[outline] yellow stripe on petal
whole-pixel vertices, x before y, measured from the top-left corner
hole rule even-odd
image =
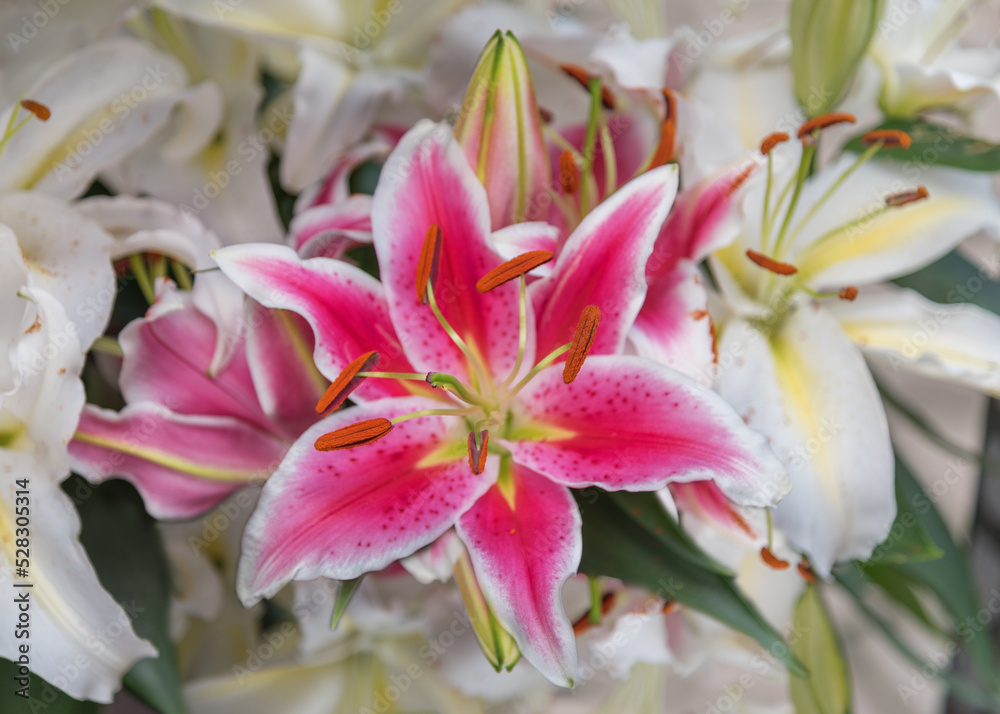
[[[800,279],[806,281],[820,274],[827,269],[838,264],[869,259],[899,251],[916,235],[928,231],[928,226],[945,224],[951,217],[979,210],[976,201],[956,196],[932,196],[930,200],[892,210],[877,217],[867,226],[862,224],[832,236],[805,249],[796,259]]]
[[[73,436],[76,441],[127,454],[158,464],[179,472],[215,481],[240,482],[260,481],[265,479],[269,474],[256,470],[237,470],[216,468],[178,457],[174,455],[154,449],[138,446],[127,441],[107,438],[77,431]]]

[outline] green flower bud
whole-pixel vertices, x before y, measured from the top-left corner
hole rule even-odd
[[[550,164],[540,116],[526,59],[522,49],[512,33],[497,31],[483,50],[466,93],[455,131],[456,137],[486,190],[490,201],[492,227],[496,229],[518,222],[545,219],[549,203]]]
[[[881,18],[887,0],[792,0],[790,14],[790,31],[792,42],[792,62],[795,95],[811,117],[826,113],[838,105],[855,74]]]

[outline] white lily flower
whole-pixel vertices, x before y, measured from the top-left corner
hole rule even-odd
[[[0,160],[0,193],[30,189],[69,199],[81,195],[98,173],[112,167],[126,155],[140,146],[166,124],[177,99],[177,92],[188,82],[184,67],[171,58],[134,39],[119,37],[89,45],[53,64],[34,85],[19,88],[25,96],[46,106],[52,114],[44,124],[33,122],[8,140]],[[16,104],[0,114],[0,125],[7,125],[18,108]]]
[[[294,110],[281,162],[281,182],[288,191],[298,192],[322,178],[345,150],[365,135],[380,106],[389,99],[401,98],[405,90],[418,86],[430,41],[444,20],[458,9],[465,0],[426,3],[398,0],[386,3],[345,1],[318,3],[313,0],[299,0],[278,4],[262,1],[160,0],[160,5],[175,14],[200,23],[235,29],[267,45],[291,44],[299,50],[299,74],[293,90]]]
[[[243,39],[213,27],[198,27],[154,10],[156,22],[135,26],[149,42],[174,55],[177,61],[182,61],[192,83],[176,96],[176,110],[169,124],[139,150],[105,174],[109,184],[117,193],[148,194],[175,204],[219,235],[225,244],[248,242],[280,242],[283,235],[267,173],[271,142],[286,132],[291,116],[291,108],[278,103],[257,114],[263,94],[259,79],[259,53]]]
[[[950,107],[967,114],[975,108],[988,109],[994,118],[1000,109],[1000,60],[995,51],[974,46],[964,47],[957,41],[977,20],[977,12],[996,13],[996,1],[974,2],[967,0],[926,0],[918,3],[890,0],[868,52],[880,71],[882,80],[879,103],[886,116],[911,118],[926,110]]]
[[[29,603],[27,620],[22,617],[25,610],[13,597],[6,598],[0,608],[7,623],[28,623],[27,638],[19,639],[12,626],[0,633],[0,656],[22,663],[74,698],[110,702],[125,673],[138,659],[157,655],[154,646],[134,635],[128,615],[105,591],[78,540],[80,521],[71,502],[58,485],[70,471],[66,449],[84,402],[83,387],[78,375],[84,361],[77,330],[59,301],[44,290],[24,286],[18,299],[29,305],[30,327],[17,341],[13,353],[17,371],[15,389],[0,396],[0,464],[5,476],[0,498],[0,531],[4,547],[0,553],[3,576],[25,566],[14,582],[16,594]],[[22,538],[27,541],[21,553]]]
[[[438,640],[426,616],[414,608],[416,603],[439,610],[445,601],[460,608],[457,598],[442,597],[445,588],[421,588],[418,598],[414,598],[414,581],[405,576],[367,576],[353,596],[347,612],[335,631],[330,631],[330,621],[338,585],[323,579],[296,584],[293,608],[299,626],[286,622],[264,634],[239,665],[220,675],[191,681],[184,690],[191,714],[254,714],[286,709],[305,714],[321,714],[394,710],[403,704],[405,710],[424,709],[443,712],[484,712],[483,703],[458,693],[443,681],[436,665],[440,652],[456,646],[454,636],[444,644]],[[302,637],[298,653],[293,649]]]
[[[784,159],[781,149],[767,156],[769,183],[762,175],[750,185],[743,202],[744,215],[737,241],[712,255],[711,264],[729,312],[720,331],[718,390],[755,429],[765,434],[793,477],[793,490],[774,511],[775,522],[823,576],[838,559],[866,558],[887,533],[895,514],[893,456],[883,407],[862,352],[890,357],[896,366],[996,393],[1000,365],[988,348],[1000,342],[1000,318],[972,305],[937,306],[908,290],[874,290],[864,287],[915,271],[940,257],[978,229],[1000,232],[1000,209],[985,185],[956,170],[940,169],[924,172],[922,187],[900,185],[893,170],[866,161],[875,147],[857,160],[846,155],[808,180],[797,180],[792,167],[770,171]]]

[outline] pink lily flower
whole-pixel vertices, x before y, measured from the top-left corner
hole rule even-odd
[[[269,481],[246,529],[238,578],[238,594],[248,605],[275,594],[290,580],[349,579],[381,569],[431,543],[454,526],[465,545],[489,607],[529,661],[552,682],[572,686],[577,656],[572,628],[559,600],[562,585],[576,570],[581,553],[580,516],[569,489],[595,485],[610,490],[654,490],[671,482],[712,478],[732,501],[763,506],[776,501],[789,489],[784,471],[760,436],[752,432],[719,397],[674,370],[639,357],[619,355],[645,294],[644,268],[676,190],[676,168],[667,166],[644,174],[592,211],[568,240],[549,277],[525,289],[530,255],[506,264],[490,247],[490,210],[485,191],[446,125],[416,124],[389,158],[374,196],[373,231],[382,284],[355,267],[324,258],[302,259],[290,249],[274,245],[234,246],[214,253],[223,272],[263,305],[299,312],[316,332],[316,365],[334,384],[323,403],[335,403],[349,394],[356,404],[305,430]],[[348,317],[365,308],[369,319],[351,328]]]
[[[297,436],[319,418],[313,407],[325,384],[311,363],[312,333],[297,315],[249,305],[245,339],[240,339],[227,363],[215,372],[211,369],[219,328],[195,303],[191,293],[179,291],[163,281],[159,297],[145,317],[131,322],[118,337],[124,354],[119,386],[128,404],[119,412],[86,404],[69,450],[74,470],[96,483],[121,475],[138,488],[151,515],[161,519],[191,518],[208,510],[245,485],[263,481],[275,469]]]

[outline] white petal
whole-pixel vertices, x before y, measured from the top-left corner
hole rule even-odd
[[[69,473],[66,446],[74,431],[85,398],[78,375],[84,358],[61,306],[43,291],[24,290],[38,312],[38,327],[17,343],[21,380],[13,393],[0,399],[0,422],[7,438],[0,452],[0,468],[6,475],[0,497],[0,571],[7,592],[29,592],[31,669],[75,698],[109,702],[119,687],[121,678],[137,659],[157,654],[149,643],[134,636],[128,616],[103,589],[78,539],[80,523],[75,509],[58,484]],[[34,583],[32,588],[10,588],[7,582],[18,556],[15,550],[19,511],[17,479],[28,479],[29,560],[27,582]],[[16,661],[22,640],[16,638],[12,627],[0,632],[0,655]],[[5,622],[15,623],[20,615],[12,595],[0,607]]]
[[[96,338],[102,334],[109,320],[116,293],[115,277],[109,257],[111,237],[95,224],[79,215],[65,202],[41,194],[15,193],[0,197],[0,221],[14,231],[28,268],[28,286],[46,290],[61,303],[73,324],[82,349],[86,350]]]
[[[931,167],[915,162],[900,165],[871,161],[853,173],[801,232],[792,249],[791,262],[799,268],[799,277],[816,289],[839,289],[848,285],[860,286],[912,272],[939,258],[982,228],[1000,236],[1000,205],[993,193],[990,176],[941,167]],[[799,217],[804,216],[856,157],[848,154],[818,174],[816,179],[803,192]],[[927,187],[929,198],[888,210],[872,218],[873,212],[879,212],[886,196],[915,189],[920,185]],[[859,224],[829,238],[822,237],[830,231],[857,219]]]
[[[55,64],[37,84],[27,90],[25,95],[47,106],[51,111],[51,118],[43,124],[34,120],[11,139],[0,158],[0,190],[34,189],[67,198],[79,195],[98,172],[110,167],[145,141],[167,122],[177,92],[188,81],[183,67],[174,59],[130,38],[116,38],[91,45]],[[12,110],[8,109],[0,118],[5,125]]]
[[[356,72],[343,62],[311,48],[304,48],[301,54],[302,69],[295,87],[294,112],[288,131],[288,138],[281,164],[281,183],[290,191],[299,192],[326,174],[345,150],[364,136],[382,99],[387,95],[401,87],[400,80],[392,75],[374,71]]]
[[[825,575],[836,561],[856,557],[865,558],[887,533],[895,516],[894,463],[883,406],[863,358],[833,317],[815,305],[803,305],[787,317],[770,340],[744,320],[727,323],[720,342],[718,390],[751,427],[763,433],[789,470],[793,490],[774,509],[776,525],[788,536],[794,546],[807,554],[816,570]]]
[[[23,332],[28,327],[23,324],[28,313],[29,303],[17,294],[27,285],[28,273],[26,265],[15,235],[7,226],[0,224],[0,393],[6,392],[13,388],[15,375],[11,351]]]
[[[0,655],[16,661],[19,644],[26,641],[15,639],[13,624],[18,621],[19,612],[13,597],[27,591],[30,602],[30,648],[31,669],[74,698],[109,703],[121,684],[121,678],[138,659],[156,656],[156,649],[148,642],[137,637],[125,612],[102,587],[78,539],[80,524],[78,516],[69,499],[60,489],[54,475],[39,467],[29,455],[3,450],[0,454],[3,468],[13,468],[20,478],[29,478],[30,502],[30,564],[28,582],[34,583],[32,588],[3,587],[9,595],[0,606],[4,621],[12,625],[0,633]],[[4,542],[13,545],[15,530],[15,481],[10,479],[5,482],[0,501],[0,529]],[[13,570],[13,552],[5,547],[0,554],[4,576]]]
[[[846,332],[866,353],[885,356],[893,367],[977,388],[994,396],[1000,396],[1000,316],[977,306],[963,303],[948,305],[933,303],[912,290],[898,289],[870,293],[864,290],[854,302],[841,302],[830,306],[832,314],[838,319]]]
[[[181,211],[195,217],[219,236],[223,244],[250,242],[280,242],[283,234],[277,215],[274,198],[266,174],[269,140],[283,132],[288,124],[288,117],[278,110],[256,113],[263,92],[258,85],[246,80],[233,82],[226,86],[226,122],[217,128],[218,139],[202,146],[199,153],[183,163],[167,159],[177,152],[174,143],[175,133],[165,132],[113,170],[105,174],[108,184],[120,193],[145,193],[178,205]]]

